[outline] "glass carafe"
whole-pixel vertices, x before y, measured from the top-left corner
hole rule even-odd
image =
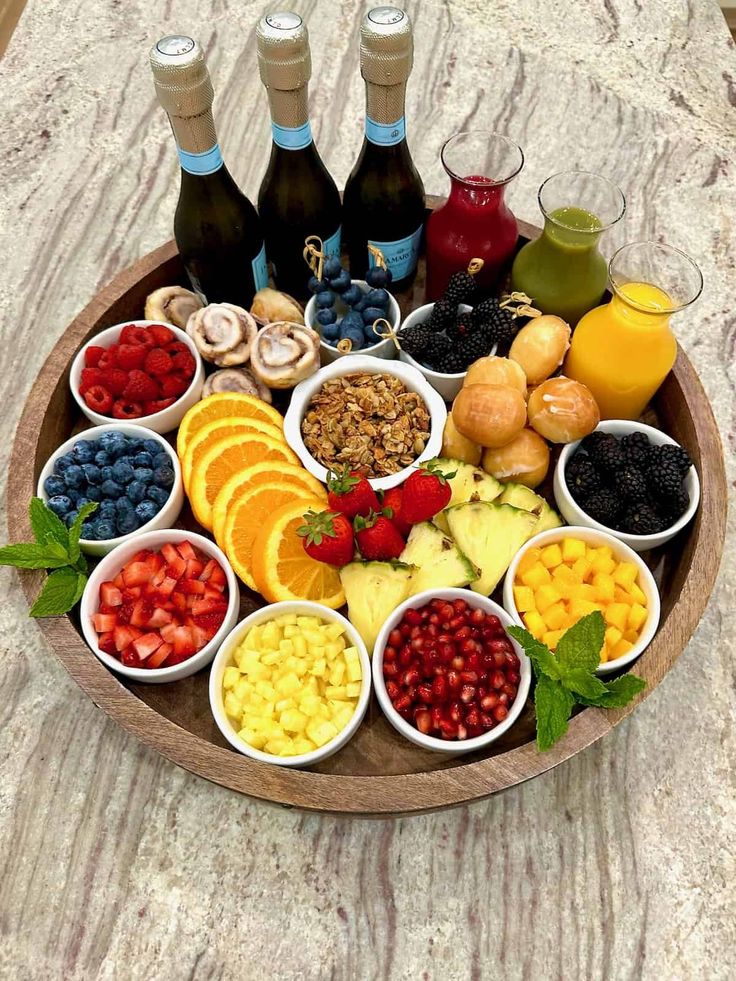
[[[639,242],[626,245],[614,254],[609,265],[609,280],[613,295],[611,301],[592,310],[581,319],[574,333],[564,368],[564,374],[585,384],[597,399],[602,419],[637,419],[674,365],[677,352],[677,343],[669,322],[671,316],[693,303],[701,293],[703,284],[702,274],[694,261],[678,249],[654,242]]]
[[[512,289],[526,293],[543,313],[557,315],[573,327],[587,311],[600,303],[607,285],[607,263],[599,249],[600,235],[621,219],[625,211],[625,199],[620,189],[604,177],[583,171],[564,171],[549,177],[539,188],[538,200],[544,219],[544,228],[540,236],[527,244],[519,251],[512,268]]]
[[[481,287],[493,287],[503,271],[507,270],[517,242],[518,230],[516,219],[505,202],[505,193],[509,183],[522,169],[524,158],[521,149],[511,140],[497,133],[478,131],[458,133],[448,140],[442,148],[441,161],[451,181],[450,193],[447,201],[430,215],[427,224],[427,301],[437,300],[443,292],[453,272],[466,269],[471,259],[480,258],[485,263],[475,279]]]

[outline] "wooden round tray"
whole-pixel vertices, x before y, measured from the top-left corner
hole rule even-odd
[[[534,744],[534,714],[530,699],[516,725],[486,752],[448,759],[413,746],[390,728],[374,698],[359,732],[342,751],[312,770],[299,771],[254,762],[228,748],[211,718],[207,692],[208,671],[167,685],[131,684],[111,673],[88,649],[72,616],[38,621],[57,657],[92,700],[128,731],[173,762],[218,784],[265,801],[317,811],[362,815],[396,815],[426,811],[477,800],[527,780],[564,761],[604,735],[635,707],[636,701],[620,711],[583,710],[572,719],[568,733],[552,750],[541,755]],[[696,520],[664,550],[649,557],[662,591],[662,616],[658,634],[635,668],[648,684],[639,701],[654,690],[682,651],[704,611],[715,580],[722,551],[726,509],[726,485],[719,434],[705,393],[687,357],[680,349],[674,369],[657,395],[653,412],[661,427],[687,448],[699,472],[703,491]],[[187,281],[173,241],[142,258],[105,287],[70,325],[49,356],[34,385],[17,430],[9,470],[9,529],[12,542],[29,539],[27,508],[45,459],[73,432],[86,426],[70,394],[67,368],[80,346],[102,328],[142,316],[146,296],[158,287]],[[423,263],[411,294],[400,297],[403,314],[424,301]],[[40,573],[23,573],[22,584],[30,603],[43,580]],[[243,587],[242,615],[262,604],[262,599]],[[522,237],[536,237],[538,229],[521,225]],[[181,523],[192,522],[185,513]]]

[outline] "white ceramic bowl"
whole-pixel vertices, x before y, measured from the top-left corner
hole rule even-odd
[[[532,675],[531,665],[522,648],[512,637],[508,638],[520,660],[520,678],[516,697],[505,720],[483,735],[465,740],[445,740],[424,734],[404,719],[394,708],[388,695],[383,674],[383,653],[390,633],[401,620],[407,609],[414,608],[419,609],[434,599],[445,599],[451,602],[458,598],[466,601],[470,607],[483,609],[487,613],[497,615],[505,628],[516,624],[503,608],[490,599],[466,589],[447,588],[428,590],[414,595],[399,605],[386,621],[378,636],[374,647],[372,663],[374,689],[380,705],[390,724],[409,741],[425,749],[451,755],[464,754],[485,748],[510,729],[521,713],[528,696]]]
[[[669,541],[690,522],[696,513],[700,498],[700,484],[695,466],[691,467],[684,479],[684,486],[690,497],[690,506],[676,523],[664,531],[649,535],[635,535],[616,530],[601,524],[587,514],[572,496],[565,479],[565,469],[579,445],[580,440],[566,445],[562,450],[554,472],[553,489],[558,508],[569,524],[588,527],[605,531],[637,552],[642,552],[662,545]],[[652,445],[678,445],[676,441],[657,429],[641,423],[627,420],[608,420],[600,423],[596,430],[614,434],[618,438],[633,432],[641,432],[648,436]]]
[[[128,423],[110,423],[82,431],[65,442],[53,453],[44,466],[39,477],[37,495],[47,503],[49,497],[44,488],[44,481],[53,473],[56,460],[70,451],[76,443],[82,440],[96,440],[106,432],[116,431],[131,437],[156,440],[168,454],[174,474],[174,483],[170,491],[169,498],[153,519],[129,534],[102,541],[80,538],[80,547],[85,553],[95,556],[104,556],[119,546],[150,531],[172,527],[176,521],[183,505],[184,493],[180,464],[176,453],[166,440],[159,434],[141,426]]]
[[[644,651],[654,637],[660,620],[660,599],[658,589],[652,574],[648,567],[637,553],[607,532],[580,526],[565,526],[542,532],[530,539],[517,553],[506,574],[503,589],[503,604],[516,623],[524,627],[524,622],[514,602],[513,586],[519,564],[522,558],[531,548],[542,547],[561,541],[564,537],[575,537],[597,547],[610,546],[617,560],[634,563],[639,569],[638,584],[646,597],[648,615],[637,642],[628,653],[622,657],[600,664],[596,674],[605,675],[618,671],[635,661]]]
[[[186,332],[170,324],[163,324],[175,334],[176,340],[186,344],[195,359],[196,368],[189,387],[171,406],[159,412],[134,420],[135,424],[143,425],[157,433],[167,433],[177,428],[185,413],[200,399],[204,380],[204,369],[202,359],[193,342]],[[91,337],[79,351],[72,362],[70,370],[69,383],[73,397],[86,417],[95,425],[102,425],[114,421],[111,416],[102,415],[89,408],[79,390],[82,369],[84,368],[84,352],[88,346],[100,346],[106,348],[117,342],[124,326],[131,325],[145,327],[159,323],[158,321],[140,320],[130,320],[106,329]]]
[[[360,355],[368,355],[383,359],[390,359],[395,358],[398,352],[393,340],[389,339],[359,349]],[[315,294],[308,301],[305,311],[305,323],[322,336],[322,328],[316,319],[318,311]],[[341,352],[324,340],[320,340],[320,358],[323,365],[329,364],[347,355]],[[386,318],[391,325],[394,331],[398,331],[401,318],[400,308],[394,296],[389,291],[389,302]],[[335,308],[338,319],[348,312],[348,307],[342,302],[338,294]],[[358,285],[364,293],[371,288],[365,280],[352,280],[353,284]]]
[[[441,395],[445,401],[451,402],[462,388],[467,372],[455,373],[443,373],[432,370],[423,366],[405,351],[401,350],[399,354],[400,360],[416,368]],[[407,328],[428,320],[434,306],[434,302],[422,306],[413,311],[403,322],[401,326],[401,332]],[[468,312],[473,308],[469,305],[461,304],[458,309],[462,312]],[[495,354],[498,346],[494,345],[489,354]]]
[[[212,541],[201,535],[178,529],[171,529],[132,535],[131,540],[119,546],[102,560],[91,573],[81,600],[80,619],[84,637],[92,652],[111,670],[137,681],[159,684],[175,681],[190,676],[209,664],[213,659],[220,645],[238,620],[240,601],[238,581],[225,555]],[[189,659],[173,666],[153,669],[129,667],[100,649],[97,643],[97,635],[90,618],[97,612],[99,605],[99,590],[101,583],[113,579],[127,562],[139,551],[145,549],[157,551],[166,543],[176,544],[186,540],[208,556],[217,560],[224,570],[228,588],[228,607],[222,625],[209,643]]]
[[[209,682],[209,696],[211,709],[216,723],[223,736],[235,750],[257,761],[293,768],[311,766],[331,756],[343,747],[356,732],[365,714],[369,701],[371,685],[371,674],[370,663],[365,646],[357,631],[349,621],[340,614],[317,603],[306,601],[285,601],[266,606],[252,613],[236,626],[224,640],[213,662]],[[352,717],[345,728],[330,742],[309,753],[288,757],[280,757],[255,749],[240,739],[224,708],[223,678],[226,667],[233,664],[233,653],[251,628],[286,614],[293,614],[318,617],[325,621],[341,623],[351,643],[358,650],[363,675],[361,691]]]
[[[385,490],[401,484],[417,464],[440,455],[443,431],[447,416],[447,409],[442,398],[415,368],[397,361],[382,361],[361,353],[342,358],[323,368],[297,385],[293,391],[289,407],[284,420],[284,433],[287,443],[299,457],[305,468],[320,481],[326,482],[328,470],[317,462],[307,449],[301,436],[301,423],[313,396],[329,379],[356,373],[388,374],[399,378],[409,390],[419,394],[427,407],[430,417],[430,437],[424,450],[410,466],[392,475],[368,480],[375,490]]]

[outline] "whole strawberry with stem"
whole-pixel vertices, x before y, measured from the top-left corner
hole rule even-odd
[[[297,529],[297,534],[302,537],[304,550],[311,558],[340,568],[352,561],[355,547],[353,528],[349,519],[344,514],[328,511],[316,512],[310,509],[304,516],[305,524]]]
[[[405,546],[405,541],[389,518],[381,512],[372,512],[367,516],[357,515],[354,521],[355,539],[364,560],[389,560],[398,558]]]
[[[376,494],[366,477],[346,466],[342,471],[338,472],[329,471],[327,476],[328,498],[328,504],[331,509],[342,513],[351,519],[358,515],[367,516],[372,511],[380,511],[380,505]]]
[[[452,495],[448,480],[455,476],[455,472],[445,474],[430,462],[411,473],[402,486],[401,518],[412,525],[431,519],[448,505]]]
[[[402,536],[406,539],[411,529],[411,524],[404,520],[401,512],[401,508],[403,496],[403,491],[401,487],[393,487],[383,493],[382,500],[382,508],[384,512],[390,519]]]

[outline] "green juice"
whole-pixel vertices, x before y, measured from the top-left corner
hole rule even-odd
[[[526,293],[543,313],[557,315],[572,326],[587,312],[600,303],[607,285],[607,263],[597,248],[602,225],[597,216],[585,209],[574,207],[561,207],[547,214],[544,229],[540,237],[524,246],[517,255],[512,268],[512,285],[514,290]]]

